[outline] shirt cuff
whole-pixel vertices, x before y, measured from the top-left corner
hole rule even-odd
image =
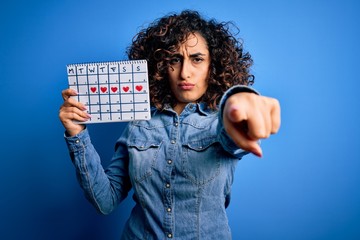
[[[90,136],[88,131],[87,128],[86,128],[76,135],[72,136],[67,136],[66,132],[65,134],[64,132],[64,138],[70,152],[74,152],[82,148],[92,141],[90,141]]]

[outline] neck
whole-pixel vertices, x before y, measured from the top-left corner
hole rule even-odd
[[[177,103],[175,107],[173,109],[179,116],[184,109],[187,103]]]

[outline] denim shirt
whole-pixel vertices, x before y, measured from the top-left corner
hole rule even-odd
[[[175,112],[170,108],[161,111],[153,109],[151,121],[134,121],[129,123],[116,143],[115,152],[111,162],[105,171],[102,166],[100,158],[90,140],[89,134],[87,129],[73,137],[65,137],[80,185],[84,191],[87,198],[101,213],[106,214],[112,212],[121,201],[127,197],[129,191],[133,188],[135,205],[127,222],[121,239],[157,239],[231,239],[231,234],[225,209],[229,203],[235,168],[238,161],[247,153],[238,148],[225,132],[222,122],[222,111],[224,103],[229,96],[237,92],[255,92],[246,86],[235,86],[227,91],[222,98],[219,111],[209,110],[204,103],[188,104],[180,115]]]

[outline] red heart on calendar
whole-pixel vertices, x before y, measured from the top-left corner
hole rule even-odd
[[[116,87],[111,87],[112,92],[116,93],[115,92],[119,89]]]
[[[139,85],[138,85],[135,87],[137,91],[141,91],[143,88],[143,86]]]
[[[107,87],[102,87],[100,88],[103,93],[105,93],[107,91]]]
[[[97,88],[95,87],[91,87],[90,90],[94,93],[95,93]]]
[[[127,86],[123,87],[123,91],[126,92],[130,91],[129,90],[129,88],[130,87]]]

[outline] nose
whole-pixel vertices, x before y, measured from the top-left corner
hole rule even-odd
[[[184,59],[181,67],[180,77],[183,81],[184,80],[188,78],[190,78],[190,64],[188,60],[186,59]]]

